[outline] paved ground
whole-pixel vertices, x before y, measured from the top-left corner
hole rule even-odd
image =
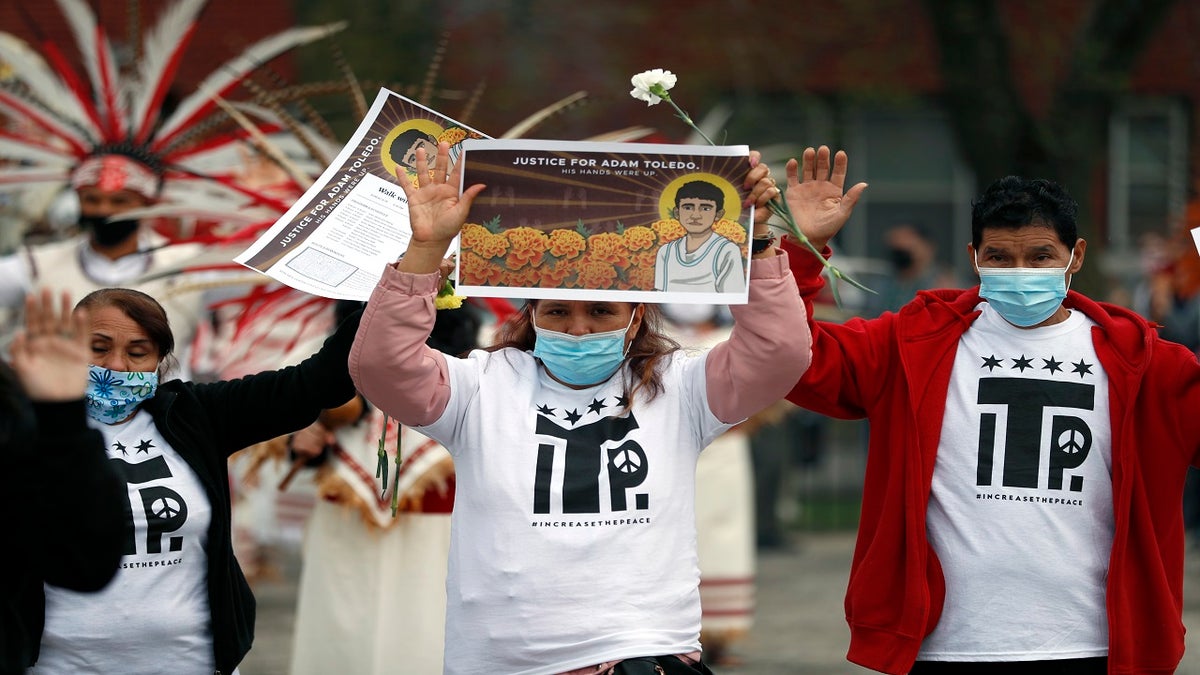
[[[732,651],[742,664],[717,668],[719,675],[800,675],[854,674],[871,672],[845,662],[844,655],[849,636],[842,615],[842,600],[853,543],[851,532],[798,534],[788,552],[760,554],[758,600],[755,626],[752,634]],[[256,645],[240,668],[241,675],[287,675],[298,562],[289,558],[281,581],[258,586],[259,612]],[[1185,625],[1189,627],[1188,652],[1178,671],[1178,675],[1200,675],[1200,551],[1189,555],[1187,567]]]

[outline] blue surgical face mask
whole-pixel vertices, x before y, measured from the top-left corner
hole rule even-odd
[[[158,383],[157,372],[130,372],[116,371],[90,364],[89,380],[85,396],[88,416],[102,424],[113,424],[124,421],[136,412],[137,407],[143,402],[154,396]]]
[[[605,381],[617,371],[624,360],[626,351],[625,336],[634,319],[624,328],[611,331],[576,336],[537,327],[535,316],[531,316],[536,337],[533,355],[538,358],[552,375],[559,380],[572,386],[582,386],[595,384]]]
[[[980,296],[1008,322],[1019,327],[1032,327],[1044,321],[1056,312],[1065,298],[1068,287],[1066,275],[1073,262],[1073,250],[1066,268],[987,268],[976,265],[980,276]]]

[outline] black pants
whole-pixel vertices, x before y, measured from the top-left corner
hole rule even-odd
[[[961,662],[917,661],[908,675],[1107,675],[1107,657],[1102,657],[1091,658],[1013,662]]]

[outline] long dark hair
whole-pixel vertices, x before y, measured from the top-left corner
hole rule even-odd
[[[165,310],[153,297],[140,291],[124,288],[104,288],[92,292],[85,296],[77,303],[76,308],[86,308],[94,317],[96,310],[106,307],[113,307],[121,311],[141,327],[157,348],[159,356],[159,374],[160,378],[172,370],[177,363],[173,355],[174,339]]]
[[[680,349],[680,345],[663,332],[663,316],[657,305],[645,304],[645,310],[638,330],[631,342],[625,358],[636,380],[627,395],[628,405],[632,405],[635,394],[641,391],[649,402],[664,391],[663,382],[659,366],[667,356]],[[525,351],[533,350],[536,339],[532,316],[538,300],[529,300],[522,309],[499,327],[493,344],[485,349],[492,352],[507,348],[513,348]],[[637,303],[625,303],[635,307]]]

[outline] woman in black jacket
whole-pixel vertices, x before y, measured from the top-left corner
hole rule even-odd
[[[0,454],[4,467],[0,490],[9,573],[3,576],[0,594],[0,674],[21,673],[32,663],[42,626],[28,607],[33,598],[40,598],[45,583],[82,592],[101,590],[116,573],[121,557],[125,494],[124,482],[107,461],[101,435],[87,427],[84,398],[89,355],[86,312],[73,317],[68,296],[61,297],[62,312],[57,311],[50,293],[30,294],[26,301],[26,329],[16,337],[10,350],[12,366],[0,360]]]
[[[91,362],[87,392],[88,413],[105,439],[108,456],[128,485],[122,567],[113,582],[99,594],[85,595],[46,586],[44,599],[45,621],[39,660],[32,672],[140,672],[231,673],[252,645],[255,601],[232,552],[228,456],[242,448],[303,428],[312,422],[323,408],[337,407],[355,395],[346,360],[357,326],[357,314],[347,319],[316,353],[298,365],[232,380],[202,384],[172,380],[159,385],[158,378],[172,363],[173,340],[164,309],[150,296],[128,289],[103,289],[87,295],[78,305],[90,313]]]

